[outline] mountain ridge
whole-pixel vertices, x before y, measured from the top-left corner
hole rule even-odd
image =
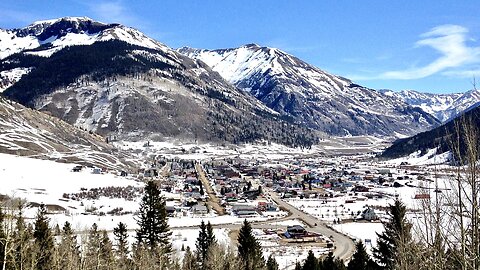
[[[447,122],[463,112],[467,111],[474,108],[480,104],[480,91],[475,89],[461,93],[443,94],[424,93],[413,90],[404,90],[397,92],[390,90],[379,90],[383,93],[390,96],[394,96],[415,107],[418,107],[427,112],[433,115],[443,123]]]
[[[312,128],[336,135],[362,135],[366,134],[387,135],[397,134],[406,135],[411,135],[417,132],[426,130],[438,124],[437,120],[420,109],[412,107],[395,97],[389,97],[375,90],[360,86],[345,78],[328,73],[276,48],[263,47],[256,44],[248,44],[237,48],[211,50],[182,47],[178,51],[192,58],[203,61],[228,81],[243,90],[251,94],[284,117]]]
[[[307,146],[314,143],[316,137],[312,131],[277,119],[277,114],[249,95],[230,85],[221,77],[202,62],[193,60],[165,46],[150,48],[137,45],[118,39],[111,39],[86,45],[68,46],[62,48],[46,57],[30,53],[28,50],[10,55],[0,61],[0,73],[21,69],[29,69],[17,82],[10,84],[3,94],[8,97],[34,108],[45,111],[70,123],[106,136],[113,136],[127,139],[142,138],[151,136],[188,138],[193,140],[239,142],[251,142],[257,140],[273,141],[292,146]]]

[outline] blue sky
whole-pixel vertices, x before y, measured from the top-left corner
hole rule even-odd
[[[188,0],[92,1],[21,1],[1,0],[0,5],[0,28],[14,28],[23,27],[36,20],[48,19],[66,16],[86,16],[105,22],[117,22],[137,28],[154,38],[174,48],[184,46],[213,49],[235,47],[250,43],[279,48],[329,72],[349,78],[362,85],[378,89],[386,88],[396,90],[409,89],[439,93],[461,92],[471,89],[474,76],[480,81],[480,6],[477,0],[458,0],[454,1],[424,0],[420,1],[380,0],[363,1],[353,0],[328,0],[294,1],[283,0],[241,1]]]

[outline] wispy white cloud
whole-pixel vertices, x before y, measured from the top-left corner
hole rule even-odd
[[[468,73],[456,71],[458,69],[465,68],[472,65],[480,64],[480,47],[468,46],[467,41],[468,28],[457,25],[442,25],[432,29],[428,32],[421,35],[421,39],[415,43],[415,47],[429,47],[437,51],[440,55],[437,59],[426,65],[419,67],[415,67],[404,70],[392,71],[387,71],[375,76],[352,76],[358,80],[389,79],[408,80],[424,78],[438,73],[451,76],[464,76]]]

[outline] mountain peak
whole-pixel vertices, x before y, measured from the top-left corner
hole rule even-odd
[[[255,44],[247,44],[238,48],[211,50],[180,50],[180,52],[192,58],[202,60],[226,80],[254,96],[267,106],[286,118],[311,128],[324,131],[329,134],[342,135],[378,134],[385,135],[394,133],[411,134],[420,130],[424,130],[436,124],[436,119],[420,110],[416,110],[402,102],[384,95],[377,91],[353,84],[350,80],[326,72],[276,48],[266,47]],[[397,126],[386,124],[389,122],[399,122]],[[387,127],[379,130],[378,126]]]
[[[50,25],[60,21],[80,22],[90,21],[93,22],[94,20],[90,18],[85,16],[81,17],[75,17],[68,16],[64,17],[53,19],[36,21],[29,25],[30,28],[30,26],[43,25]],[[99,23],[101,22],[96,22]]]
[[[47,57],[67,46],[82,45],[90,45],[97,41],[120,40],[132,44],[153,49],[164,50],[168,49],[163,44],[148,37],[144,34],[137,30],[117,23],[107,24],[99,22],[87,17],[64,17],[60,18],[35,22],[24,28],[8,30],[0,30],[0,60],[15,53],[23,52],[40,56]]]
[[[262,46],[257,45],[259,44],[254,43],[250,43],[245,45],[242,47],[251,48],[259,48]]]

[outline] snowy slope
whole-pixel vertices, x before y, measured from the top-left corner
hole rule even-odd
[[[18,68],[14,68],[10,70],[0,71],[0,93],[4,91],[6,89],[20,80],[23,75],[28,74],[31,70],[31,68],[26,68],[20,67]]]
[[[152,39],[135,29],[118,24],[106,24],[94,21],[86,17],[66,17],[57,19],[35,22],[25,28],[4,30],[0,28],[0,60],[12,54],[23,51],[30,50],[29,54],[37,55],[47,57],[67,46],[78,45],[89,45],[95,42],[116,39],[124,41],[132,44],[154,49],[165,49],[166,46]]]
[[[385,95],[394,96],[413,106],[418,107],[427,112],[433,115],[442,122],[445,122],[453,118],[464,111],[480,105],[480,90],[471,90],[464,93],[442,94],[423,93],[411,90],[407,90],[396,92],[389,90],[381,90]]]
[[[292,121],[335,135],[360,135],[365,134],[388,135],[397,134],[410,135],[428,129],[437,124],[436,119],[421,110],[411,107],[398,98],[386,96],[377,91],[354,84],[349,80],[326,72],[306,63],[301,60],[278,49],[259,46],[255,44],[249,44],[238,48],[213,50],[204,50],[185,47],[179,49],[178,51],[192,58],[201,60],[211,67],[229,82],[250,93],[266,105]]]
[[[0,97],[0,153],[6,153],[45,159],[50,159],[63,162],[75,162],[92,165],[100,165],[103,167],[128,170],[134,166],[133,163],[124,161],[126,157],[130,157],[123,151],[119,151],[112,146],[104,142],[104,138],[97,136],[76,128],[56,118],[34,110],[26,108],[19,104]]]

